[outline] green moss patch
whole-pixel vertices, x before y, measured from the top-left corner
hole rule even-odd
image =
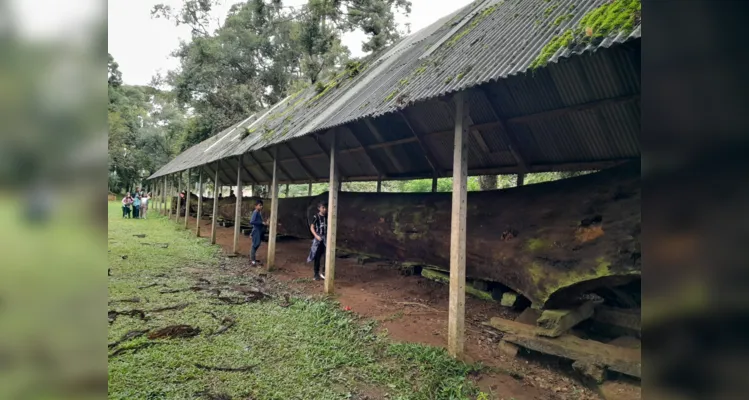
[[[468,26],[462,30],[451,37],[445,44],[448,47],[452,47],[465,36],[473,30],[481,21],[495,12],[502,3],[499,3],[487,8],[483,11],[474,17]]]
[[[561,48],[568,48],[578,45],[584,45],[594,40],[621,32],[630,33],[639,22],[641,13],[641,0],[613,0],[585,14],[575,28],[567,29],[555,36],[544,46],[535,60],[531,63],[530,68],[534,69],[545,66],[550,58]],[[571,13],[557,18],[552,24],[558,25],[567,20],[572,18]]]
[[[399,90],[397,89],[395,90],[394,90],[387,96],[386,97],[383,102],[388,102],[394,98],[399,92]]]

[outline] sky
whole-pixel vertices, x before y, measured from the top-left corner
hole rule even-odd
[[[168,20],[151,18],[150,11],[155,4],[162,3],[178,8],[182,0],[108,0],[108,38],[109,52],[115,58],[123,75],[123,82],[132,85],[148,85],[152,77],[158,73],[165,74],[168,70],[175,69],[178,65],[178,61],[169,54],[178,47],[180,40],[189,40],[190,36],[189,28],[184,26],[178,27]],[[412,33],[421,29],[445,15],[471,2],[470,0],[412,0],[412,12],[408,18],[401,16],[397,19],[400,24],[410,23]],[[362,56],[361,45],[365,35],[361,32],[353,32],[343,38],[343,42],[351,51],[353,56]],[[214,13],[214,17],[223,19],[231,6],[240,1],[234,0],[227,0]],[[294,6],[302,4],[307,0],[285,0],[284,5]]]
[[[13,22],[25,38],[37,40],[61,39],[70,39],[90,32],[87,28],[93,27],[100,19],[106,8],[106,3],[99,0],[77,0],[73,2],[54,0],[10,0],[7,5],[8,9],[12,16]]]

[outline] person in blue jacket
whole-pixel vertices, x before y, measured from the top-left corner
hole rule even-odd
[[[256,258],[256,252],[260,245],[264,232],[264,228],[267,223],[263,219],[261,212],[263,208],[263,201],[258,199],[255,204],[255,208],[252,214],[250,222],[252,229],[251,235],[252,241],[252,245],[250,255],[251,265],[256,266],[261,263]]]

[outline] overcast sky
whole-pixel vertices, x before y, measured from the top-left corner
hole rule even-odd
[[[177,60],[170,57],[170,52],[178,47],[180,38],[187,41],[190,37],[189,27],[175,27],[172,22],[161,19],[152,19],[149,12],[155,4],[162,3],[169,4],[176,8],[181,4],[181,0],[108,0],[108,37],[109,51],[118,63],[123,74],[123,79],[126,84],[141,85],[148,84],[153,76],[158,72],[165,72],[178,66]],[[469,3],[471,0],[411,0],[413,5],[411,15],[406,19],[401,16],[397,21],[402,24],[407,22],[411,23],[411,31],[415,32],[451,12]],[[364,37],[364,33],[356,32],[344,37],[343,41],[355,56],[361,56],[361,43]],[[231,5],[240,1],[228,0],[216,11],[214,16],[223,19]],[[285,5],[302,5],[307,0],[284,0]],[[59,2],[65,4],[69,2]]]

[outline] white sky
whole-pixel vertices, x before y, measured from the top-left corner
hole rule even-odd
[[[190,35],[189,28],[182,26],[176,28],[172,22],[161,19],[151,19],[150,11],[155,4],[164,3],[178,9],[182,0],[108,0],[108,39],[109,51],[118,63],[125,83],[135,85],[147,85],[158,71],[163,73],[178,66],[178,61],[169,54],[178,47],[180,39],[189,41]],[[401,17],[397,21],[402,24],[410,21],[412,33],[424,27],[455,10],[469,3],[471,0],[412,0],[412,12],[408,19]],[[343,38],[344,43],[351,51],[353,56],[361,55],[361,43],[364,37],[363,32],[355,32]],[[214,17],[223,19],[231,5],[241,1],[228,0],[214,12]],[[294,6],[302,4],[307,0],[285,0],[283,5]],[[70,2],[58,2],[62,4],[70,4]]]
[[[90,32],[90,28],[100,21],[106,8],[106,3],[101,0],[79,0],[71,1],[49,0],[10,0],[8,6],[14,23],[19,29],[21,34],[26,38],[36,40],[60,39],[65,40],[75,39]]]

